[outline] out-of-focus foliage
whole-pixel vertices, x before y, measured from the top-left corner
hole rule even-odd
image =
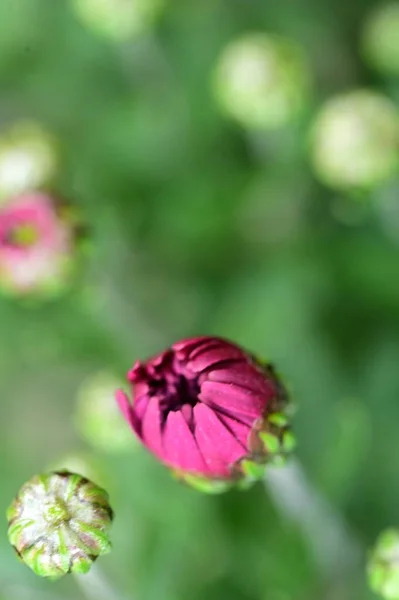
[[[382,529],[396,523],[399,492],[398,430],[399,414],[399,177],[393,170],[359,198],[329,188],[318,181],[311,162],[311,132],[319,111],[331,97],[361,88],[371,89],[399,105],[399,81],[391,76],[386,79],[363,61],[363,26],[374,5],[371,0],[339,1],[283,0],[166,0],[139,33],[125,25],[120,36],[106,18],[102,24],[82,18],[76,2],[55,0],[0,0],[0,140],[18,122],[34,123],[53,138],[57,170],[40,188],[72,201],[84,216],[91,251],[69,291],[53,300],[31,303],[0,296],[0,371],[3,409],[0,428],[0,508],[3,513],[22,482],[64,456],[85,455],[89,448],[75,426],[77,396],[87,378],[102,370],[122,378],[135,360],[155,353],[179,338],[199,334],[225,335],[278,365],[300,408],[294,421],[299,457],[310,483],[343,519],[362,550],[360,559],[325,575],[311,550],[304,529],[289,519],[259,483],[247,492],[230,492],[219,497],[202,495],[179,484],[139,446],[121,455],[101,451],[93,455],[116,514],[113,530],[113,552],[100,562],[107,578],[128,600],[275,600],[371,600],[364,572],[366,552]],[[309,67],[309,94],[303,109],[288,123],[272,131],[248,130],[223,113],[214,90],[214,71],[226,47],[252,32],[284,37],[300,48]],[[49,587],[16,560],[7,542],[5,520],[0,543],[0,597],[5,600],[81,600],[83,596],[71,577]],[[0,146],[0,181],[5,180]]]
[[[379,537],[369,559],[368,566],[368,573],[370,584],[373,590],[387,600],[397,600],[399,597],[399,573],[398,562],[399,538],[398,531],[394,529],[390,529],[383,532]]]

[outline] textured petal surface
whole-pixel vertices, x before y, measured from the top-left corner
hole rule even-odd
[[[241,359],[243,355],[241,350],[229,345],[212,348],[200,353],[194,359],[189,361],[189,366],[195,373],[199,373],[204,370],[212,366],[224,361],[237,359]]]
[[[255,419],[261,415],[267,403],[265,397],[260,394],[256,394],[250,391],[235,385],[217,382],[205,381],[201,387],[200,399],[208,405],[224,408],[230,414],[244,414]]]
[[[251,429],[251,428],[248,424],[240,422],[233,418],[219,412],[216,412],[218,418],[225,426],[236,438],[241,444],[245,450],[247,450],[248,444],[248,439]]]
[[[218,418],[214,411],[206,405],[200,403],[195,406],[194,411],[196,425],[195,434],[198,445],[208,467],[215,476],[228,476],[230,472],[230,465],[246,454],[242,446],[226,428]]]
[[[202,474],[207,473],[208,469],[195,440],[183,416],[180,412],[170,412],[167,418],[163,434],[163,440],[165,459],[170,465],[176,468],[187,471]]]
[[[232,368],[225,367],[221,368],[216,368],[208,373],[207,378],[211,381],[215,381],[225,383],[235,384],[250,390],[264,394],[270,395],[271,399],[275,395],[275,391],[273,383],[267,379],[251,365],[242,362],[242,364],[236,365]]]
[[[159,407],[159,401],[155,398],[150,398],[147,409],[142,420],[141,432],[143,441],[162,461],[164,455],[163,448],[161,426],[161,413]]]

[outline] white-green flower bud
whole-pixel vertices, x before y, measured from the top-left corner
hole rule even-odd
[[[369,90],[356,90],[333,98],[327,101],[316,118],[312,131],[311,146],[311,158],[315,172],[321,181],[333,188],[348,190],[366,190],[378,185],[391,177],[399,167],[399,112],[394,103],[382,94]]]
[[[362,34],[362,47],[363,53],[367,61],[375,68],[381,72],[388,75],[399,75],[399,2],[390,2],[375,9],[365,21]]]
[[[383,532],[379,537],[377,541],[368,563],[368,577],[370,586],[373,590],[387,600],[399,600],[399,530],[391,529]]]
[[[153,21],[158,15],[164,4],[164,0],[71,0],[74,10],[83,23],[101,35],[108,38],[118,41],[126,40],[140,34],[151,26]]]
[[[7,512],[8,528],[8,539],[23,562],[33,570],[37,575],[56,579],[68,573],[87,573],[95,560],[102,554],[109,552],[111,548],[109,532],[114,514],[109,504],[107,492],[82,476],[65,470],[36,476],[23,485]]]
[[[304,106],[309,93],[309,70],[302,49],[293,41],[279,36],[260,33],[246,35],[230,43],[223,51],[216,68],[213,79],[214,93],[222,111],[245,127],[256,130],[266,130],[282,126],[297,116]]]

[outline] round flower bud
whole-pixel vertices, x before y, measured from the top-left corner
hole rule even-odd
[[[58,578],[68,573],[87,573],[95,560],[101,555],[109,552],[111,548],[109,532],[114,514],[109,504],[107,492],[82,476],[66,471],[59,471],[36,476],[23,486],[7,512],[9,540],[24,563],[38,575],[44,577]]]
[[[399,531],[392,529],[382,533],[378,539],[375,547],[369,559],[367,571],[370,586],[374,592],[378,593],[387,600],[399,600],[399,564],[398,560],[399,552]]]
[[[0,136],[0,203],[5,199],[29,190],[37,189],[52,180],[56,167],[57,159],[56,155],[55,142],[49,133],[44,130],[40,125],[28,122],[21,122],[14,125]]]
[[[222,491],[234,483],[254,480],[262,476],[265,464],[272,459],[276,462],[292,450],[294,443],[287,417],[287,395],[271,365],[261,363],[238,346],[221,338],[200,337],[181,341],[146,362],[137,362],[128,374],[128,380],[132,386],[132,404],[124,392],[117,391],[117,401],[125,417],[141,441],[156,457],[173,470],[177,477],[204,491]]]
[[[118,378],[106,372],[100,372],[88,378],[81,387],[79,391],[75,420],[76,426],[84,438],[96,449],[108,452],[121,452],[133,449],[135,445],[134,440],[125,426],[122,416],[115,403],[114,398],[115,389],[121,384]]]
[[[390,178],[399,166],[399,113],[393,102],[388,98],[376,92],[365,90],[359,90],[337,96],[328,101],[317,116],[313,129],[311,156],[315,171],[321,181],[334,188],[351,190],[371,188]]]
[[[30,192],[16,197],[0,208],[0,286],[4,291],[13,295],[39,295],[50,296],[59,291],[68,280],[74,265],[75,225],[70,215],[55,203],[52,197],[38,192]]]
[[[229,116],[248,128],[262,130],[272,129],[285,124],[295,117],[303,108],[309,93],[309,71],[302,50],[295,42],[273,35],[253,33],[232,42],[224,49],[216,68],[213,80],[215,95],[221,109]]]
[[[164,0],[71,0],[74,10],[83,23],[103,36],[119,41],[126,40],[140,34],[144,31],[149,28],[154,20],[158,15],[164,4]]]
[[[389,75],[399,75],[399,2],[392,2],[380,6],[373,11],[366,20],[363,28],[362,37],[362,44],[363,52],[365,57],[371,65],[383,73]]]

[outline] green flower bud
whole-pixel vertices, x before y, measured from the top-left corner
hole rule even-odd
[[[101,35],[119,41],[126,40],[140,34],[151,26],[152,22],[156,18],[163,6],[165,0],[71,0],[77,15],[82,21],[85,24]]]
[[[374,549],[370,557],[367,568],[369,584],[373,591],[379,594],[387,600],[399,600],[399,531],[393,529],[384,531],[379,537]]]
[[[376,186],[391,177],[399,167],[399,113],[395,105],[389,98],[370,90],[357,90],[334,97],[327,102],[318,115],[313,128],[311,156],[315,171],[320,180],[333,188],[351,190],[368,189]]]
[[[245,127],[261,130],[273,129],[289,122],[303,109],[309,92],[309,71],[301,48],[292,41],[278,36],[257,33],[247,35],[229,44],[224,50],[217,65],[213,80],[215,95],[222,110]]]
[[[0,199],[9,197],[37,189],[50,181],[55,173],[57,160],[56,143],[50,134],[43,129],[41,125],[33,122],[18,122],[0,135]]]
[[[366,59],[371,65],[383,73],[390,75],[399,75],[399,2],[392,2],[387,4],[380,6],[371,13],[364,25],[362,35],[362,43],[363,53]]]
[[[24,563],[40,576],[56,579],[68,573],[87,573],[95,560],[102,554],[109,552],[111,548],[109,532],[113,517],[113,512],[108,502],[107,492],[82,476],[65,470],[36,476],[23,485],[7,512],[9,540]]]

